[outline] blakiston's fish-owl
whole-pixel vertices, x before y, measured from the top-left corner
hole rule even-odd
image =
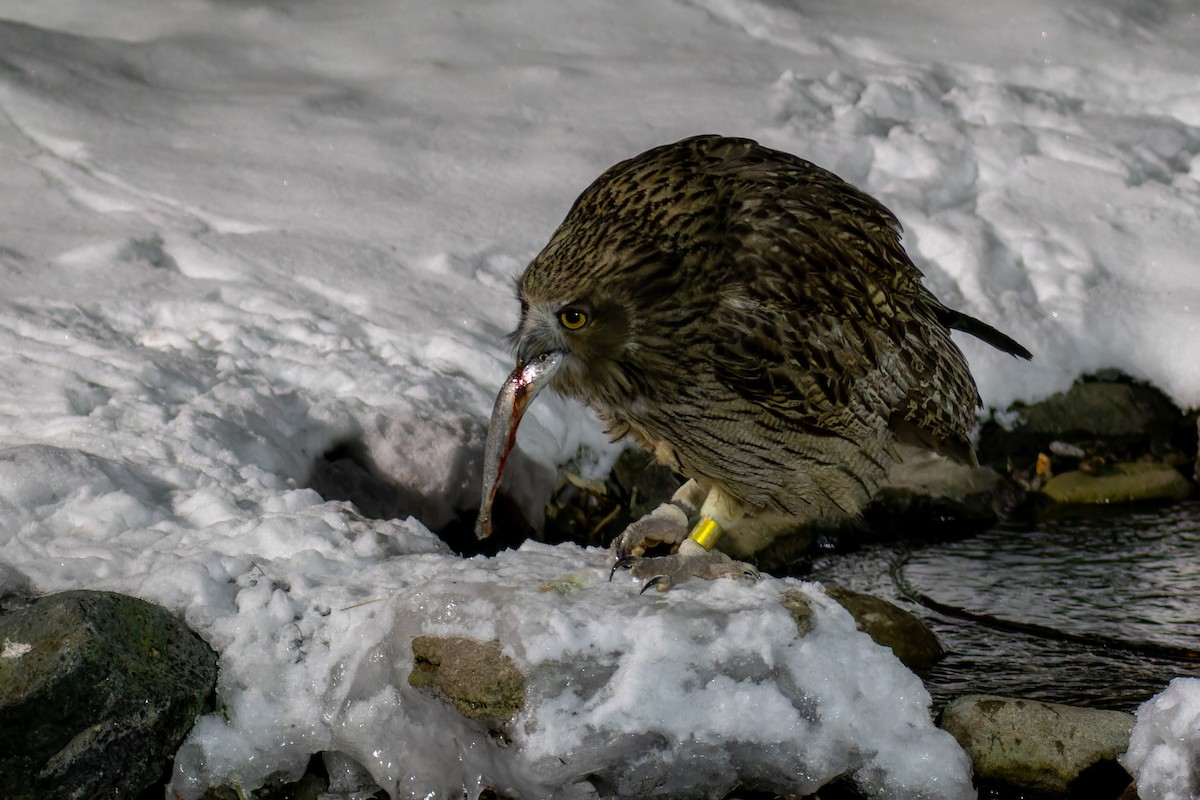
[[[519,279],[520,324],[512,335],[519,363],[498,400],[489,438],[489,461],[479,532],[486,535],[490,502],[522,412],[545,384],[592,407],[614,436],[628,436],[689,480],[670,501],[628,528],[614,543],[621,564],[634,564],[661,589],[687,575],[740,575],[754,570],[710,550],[719,535],[736,536],[741,525],[773,516],[806,520],[858,515],[896,459],[898,443],[915,443],[964,460],[974,460],[968,438],[980,398],[963,355],[950,336],[951,329],[963,330],[1006,352],[1029,359],[1029,351],[1003,333],[936,300],[901,245],[899,222],[882,204],[820,167],[749,140],[707,135],[661,146],[609,168],[579,197],[558,229]],[[647,541],[679,542],[678,554],[656,559],[639,558]]]

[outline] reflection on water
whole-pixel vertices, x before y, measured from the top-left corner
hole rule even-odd
[[[959,541],[913,546],[872,546],[852,554],[821,557],[807,577],[882,596],[926,618],[950,654],[924,677],[937,704],[966,693],[990,693],[1130,711],[1177,675],[1200,675],[1200,662],[1150,656],[1139,652],[1003,630],[928,609],[905,597],[895,577],[940,605],[1023,624],[1049,628],[1079,637],[1140,642],[1200,652],[1200,503],[1184,504],[1088,519],[1048,520],[1031,529],[997,529]]]

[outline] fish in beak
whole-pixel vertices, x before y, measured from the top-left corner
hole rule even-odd
[[[550,351],[519,363],[505,381],[498,394],[492,414],[485,446],[482,495],[479,515],[475,527],[476,537],[482,541],[492,534],[491,512],[504,466],[514,445],[519,422],[536,395],[548,384],[560,365],[565,354],[561,351]]]

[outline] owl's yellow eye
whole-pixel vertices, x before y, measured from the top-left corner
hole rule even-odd
[[[560,322],[566,329],[574,331],[583,328],[589,321],[587,314],[578,309],[570,308],[561,311],[559,315]]]

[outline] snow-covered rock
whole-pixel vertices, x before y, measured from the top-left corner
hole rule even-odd
[[[474,796],[487,785],[509,796],[544,797],[576,784],[590,784],[604,797],[722,797],[736,785],[805,795],[845,773],[873,796],[900,798],[974,798],[968,760],[950,735],[932,726],[926,689],[891,653],[857,630],[851,615],[814,585],[788,580],[690,582],[667,593],[637,594],[640,583],[621,573],[610,583],[611,553],[596,549],[528,544],[492,559],[429,556],[397,562],[378,599],[305,615],[264,637],[296,652],[295,664],[275,666],[273,680],[254,683],[226,713],[204,717],[179,755],[172,789],[187,798],[198,798],[207,784],[238,783],[252,788],[276,772],[302,772],[310,752],[337,750],[359,763],[394,797]],[[524,707],[501,736],[489,735],[489,726],[458,713],[450,702],[411,686],[414,638],[431,635],[498,643],[503,657],[524,676]],[[249,675],[255,652],[227,651],[226,674]],[[298,585],[285,592],[276,576],[266,608],[300,601]],[[803,606],[804,635],[798,634],[797,605]]]

